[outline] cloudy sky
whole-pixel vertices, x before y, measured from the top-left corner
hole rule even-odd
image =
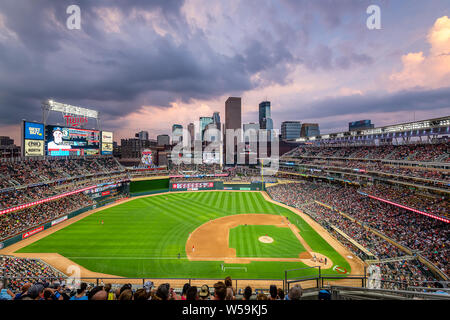
[[[296,120],[319,123],[323,132],[334,132],[346,129],[350,120],[372,119],[376,126],[450,115],[450,1],[446,0],[133,0],[121,1],[96,0],[0,0],[0,135],[10,135],[19,143],[21,119],[41,121],[41,101],[51,98],[57,101],[96,109],[101,112],[103,130],[115,131],[115,140],[133,136],[136,131],[148,130],[152,138],[161,133],[169,133],[172,123],[187,124],[219,110],[223,119],[225,99],[230,96],[241,96],[243,100],[243,122],[257,122],[257,103],[267,99],[271,101],[275,128],[279,128],[283,120]],[[382,30],[368,30],[366,8],[372,4],[380,5]],[[81,30],[69,30],[66,25],[68,5],[77,4],[81,10]]]

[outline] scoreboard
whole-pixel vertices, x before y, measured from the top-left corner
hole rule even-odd
[[[103,155],[113,155],[113,133],[111,132],[70,127],[51,125],[45,125],[41,123],[23,121],[22,130],[22,134],[23,156],[78,156]]]
[[[100,155],[100,131],[84,129],[63,127],[49,125],[45,127],[46,133],[46,155],[51,156],[73,156],[96,155]]]

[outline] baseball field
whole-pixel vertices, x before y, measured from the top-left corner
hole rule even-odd
[[[19,255],[36,256],[55,253],[93,272],[122,277],[171,278],[222,278],[226,275],[244,279],[283,279],[285,270],[321,265],[323,274],[336,275],[349,274],[352,270],[348,257],[338,250],[336,244],[330,244],[330,237],[324,236],[305,216],[285,206],[276,204],[262,192],[236,192],[214,191],[210,192],[192,192],[170,193],[138,198],[94,212],[81,219],[29,243],[15,252]],[[298,276],[317,274],[317,269],[306,269],[299,271]]]

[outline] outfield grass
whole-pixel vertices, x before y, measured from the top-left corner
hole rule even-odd
[[[230,215],[253,213],[284,215],[301,230],[302,236],[314,251],[325,254],[336,264],[350,270],[348,263],[300,217],[288,209],[266,201],[260,193],[248,192],[190,192],[166,194],[137,199],[97,212],[23,248],[18,252],[37,253],[59,253],[92,271],[127,277],[175,278],[180,277],[215,278],[223,278],[225,274],[220,267],[223,261],[189,261],[186,257],[185,246],[189,233],[210,220]],[[240,270],[227,270],[226,274],[236,278],[283,279],[285,269],[307,267],[301,262],[262,262],[258,261],[236,266],[247,266],[247,272]],[[317,274],[316,270],[303,271],[304,275]],[[338,274],[330,269],[328,274]],[[182,259],[176,258],[179,252]],[[248,253],[252,249],[245,249]]]
[[[248,225],[246,226],[239,226],[230,230],[229,244],[231,248],[235,248],[237,257],[257,257],[280,258],[298,258],[300,253],[306,251],[300,242],[289,228],[263,225]],[[258,238],[266,235],[275,240],[271,243],[261,243]]]

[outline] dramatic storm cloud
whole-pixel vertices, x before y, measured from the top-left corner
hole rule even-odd
[[[169,133],[172,123],[188,124],[215,111],[223,112],[224,102],[229,95],[243,96],[243,121],[258,121],[255,113],[259,102],[267,98],[272,101],[275,124],[278,128],[282,120],[292,119],[319,122],[324,129],[343,128],[347,122],[368,116],[383,122],[387,113],[391,113],[390,122],[403,121],[400,113],[414,110],[423,117],[449,112],[449,44],[448,5],[447,0],[435,0],[432,4],[417,0],[410,0],[407,13],[397,2],[385,0],[233,0],[228,1],[200,0],[61,1],[3,0],[0,4],[0,133],[18,136],[11,128],[18,128],[21,119],[41,120],[40,103],[49,97],[62,102],[98,109],[101,113],[104,129],[115,130],[116,138],[132,136],[137,130],[147,130],[152,134]],[[371,4],[379,4],[382,10],[382,30],[368,30],[366,26],[367,8]],[[77,4],[81,10],[81,30],[69,30],[66,25],[68,5]]]

